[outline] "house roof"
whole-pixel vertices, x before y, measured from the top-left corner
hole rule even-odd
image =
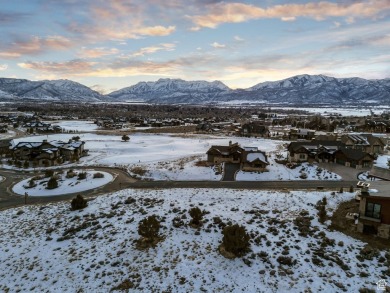
[[[315,140],[313,141],[307,141],[291,142],[288,147],[289,152],[290,151],[296,151],[302,147],[306,148],[305,149],[314,151],[321,147],[325,147],[329,149],[338,149],[344,146],[345,146],[345,144],[339,141],[333,141],[319,140]]]
[[[37,148],[43,145],[43,144],[47,144],[52,147],[50,147],[45,149],[52,149],[59,148],[73,150],[79,148],[85,142],[79,141],[71,141],[67,142],[59,141],[54,141],[46,142],[48,141],[43,141],[41,142],[19,142],[19,143],[15,145],[10,147],[12,149],[18,149],[23,147],[33,149],[33,148]]]
[[[373,160],[374,158],[374,157],[367,153],[360,150],[346,148],[342,148],[337,151],[342,153],[349,159],[356,160],[360,160],[367,156],[370,156]]]
[[[222,155],[229,155],[229,154],[237,152],[238,153],[242,153],[243,149],[237,143],[234,144],[226,146],[215,145],[210,147],[211,148],[207,151],[207,155],[209,153],[216,152]]]
[[[265,153],[261,151],[256,151],[258,152],[251,152],[245,153],[246,161],[250,162],[259,161],[260,161],[266,164],[269,164],[267,157]]]

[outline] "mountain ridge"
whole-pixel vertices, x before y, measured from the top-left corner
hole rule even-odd
[[[0,78],[0,99],[6,99],[15,101],[29,99],[48,101],[75,102],[140,102],[162,104],[198,104],[241,103],[286,104],[315,104],[348,105],[355,104],[390,105],[390,78],[369,80],[357,77],[345,78],[337,78],[324,75],[313,75],[303,74],[276,81],[266,81],[245,89],[231,89],[220,81],[187,81],[180,79],[161,78],[156,81],[140,82],[134,85],[120,89],[109,94],[103,95],[79,83],[67,79],[53,80],[32,81],[24,79]]]

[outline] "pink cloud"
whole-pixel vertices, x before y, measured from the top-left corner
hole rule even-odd
[[[341,4],[329,2],[315,2],[303,4],[291,4],[277,5],[266,8],[242,3],[230,3],[222,2],[210,6],[209,13],[202,15],[198,15],[189,17],[195,25],[192,30],[197,30],[203,27],[214,28],[223,23],[239,23],[254,19],[273,18],[278,18],[284,21],[292,21],[299,17],[305,17],[317,20],[322,20],[331,17],[346,17],[350,18],[357,17],[373,17],[390,10],[390,6],[388,0],[374,0],[365,2],[353,2],[350,4]]]

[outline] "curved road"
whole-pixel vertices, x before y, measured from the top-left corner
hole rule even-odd
[[[62,201],[71,199],[77,194],[81,194],[86,197],[93,197],[127,188],[144,189],[194,188],[218,188],[247,189],[252,189],[256,190],[263,189],[271,189],[280,190],[287,189],[291,190],[296,189],[298,190],[323,189],[339,191],[342,186],[346,191],[351,186],[355,186],[357,180],[351,181],[138,181],[131,177],[124,171],[120,169],[105,167],[96,167],[90,166],[88,167],[77,167],[77,169],[90,169],[104,171],[113,174],[115,179],[106,185],[92,190],[59,196],[33,197],[29,197],[27,203],[30,204],[41,204]],[[0,183],[0,210],[18,206],[24,205],[24,197],[16,194],[12,192],[12,186],[21,180],[32,176],[32,174],[13,170],[0,170],[0,176],[7,178]],[[60,168],[63,169],[70,169],[68,168]]]
[[[136,182],[136,180],[128,175],[125,171],[116,168],[87,166],[89,167],[71,167],[74,169],[88,169],[107,172],[112,174],[114,176],[114,180],[103,186],[95,189],[59,196],[47,196],[43,197],[33,196],[29,197],[27,203],[30,204],[37,204],[42,203],[55,202],[72,199],[75,195],[80,194],[86,197],[90,197],[117,191],[122,189],[130,183]],[[4,170],[0,170],[0,176],[7,178],[0,183],[0,210],[18,206],[24,205],[24,196],[19,195],[12,192],[12,186],[22,180],[37,175],[32,173],[27,173],[24,171]],[[64,168],[59,168],[55,170],[66,169],[71,169],[68,167]]]

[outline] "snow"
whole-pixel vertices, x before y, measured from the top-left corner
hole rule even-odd
[[[236,175],[236,181],[267,181],[284,180],[282,181],[291,180],[340,180],[343,178],[337,174],[327,170],[320,168],[314,164],[304,163],[297,167],[293,169],[288,168],[284,165],[276,163],[274,158],[270,157],[269,160],[270,165],[267,166],[267,172],[258,173],[256,172],[249,172],[239,171]],[[306,174],[306,178],[302,178],[302,173]]]
[[[194,189],[136,190],[128,189],[95,198],[83,211],[71,211],[69,202],[17,208],[0,212],[1,247],[3,252],[0,256],[0,291],[21,292],[46,292],[50,287],[50,292],[108,292],[126,280],[132,282],[131,292],[201,292],[339,292],[342,285],[350,292],[357,292],[363,287],[375,290],[377,281],[381,279],[386,266],[378,257],[384,257],[383,251],[371,260],[358,261],[356,257],[365,243],[328,228],[327,223],[322,224],[318,222],[314,204],[325,196],[327,200],[327,212],[330,216],[338,203],[355,198],[353,193],[332,194],[328,192],[312,191],[308,192],[300,191],[284,192],[223,189]],[[213,217],[220,217],[222,222],[243,225],[252,236],[250,253],[245,256],[246,265],[242,258],[226,259],[218,253],[218,247],[222,240],[221,228],[213,223]],[[145,251],[137,250],[134,243],[138,238],[137,229],[139,221],[153,213],[164,219],[160,233],[165,238],[155,247]],[[186,225],[176,229],[172,224],[173,217],[181,217],[185,223],[189,222],[188,208],[197,206],[208,212],[204,216],[204,225],[198,231]],[[312,234],[306,237],[299,235],[292,220],[303,210],[307,210],[312,218],[310,226],[315,228]],[[291,267],[279,264],[277,260],[283,253],[297,261]],[[321,233],[335,241],[334,245],[323,245]],[[137,201],[131,204],[123,204],[129,196]],[[316,251],[323,252],[327,259],[314,255]],[[319,259],[320,265],[313,263],[314,258]],[[362,276],[363,271],[368,277]]]
[[[388,162],[390,159],[390,155],[379,155],[374,165],[377,167],[388,169],[389,167]]]
[[[257,159],[258,159],[263,162],[266,162],[267,161],[263,153],[249,153],[247,156],[247,160],[250,162],[252,162],[256,160]]]
[[[123,142],[120,135],[116,136],[87,133],[78,134],[81,141],[85,141],[85,149],[89,149],[89,156],[81,158],[79,164],[69,164],[69,166],[96,166],[123,167],[130,171],[137,166],[147,171],[143,178],[158,180],[191,180],[195,181],[210,180],[221,180],[222,175],[216,174],[216,170],[210,167],[197,166],[198,161],[203,161],[207,159],[206,152],[213,145],[228,145],[230,141],[237,142],[243,147],[256,148],[267,153],[270,165],[266,168],[270,171],[263,173],[240,172],[236,175],[236,180],[250,181],[255,180],[301,180],[299,171],[303,168],[308,180],[338,180],[342,178],[334,173],[323,170],[317,174],[317,166],[305,164],[301,167],[291,170],[281,164],[275,163],[274,154],[279,152],[285,142],[260,138],[226,137],[208,135],[196,136],[191,135],[183,136],[147,134],[131,134],[129,142]],[[68,141],[75,134],[54,134],[47,136],[26,137],[21,139],[15,139],[15,143],[21,141],[25,142],[29,141],[56,140]],[[15,168],[3,163],[3,168]]]
[[[78,132],[85,132],[94,131],[98,129],[98,126],[91,121],[73,120],[63,120],[65,121],[57,122],[53,122],[53,126],[57,125],[61,127],[62,129],[66,131],[71,130]]]
[[[59,187],[52,189],[46,189],[47,181],[51,178],[44,178],[35,181],[36,186],[31,188],[26,188],[23,186],[29,186],[29,182],[33,177],[23,180],[14,185],[12,191],[17,194],[23,195],[27,192],[29,196],[48,196],[63,195],[67,194],[80,192],[97,188],[105,185],[110,182],[115,178],[109,173],[105,172],[89,171],[84,171],[88,174],[86,179],[78,180],[76,176],[72,178],[66,178],[66,171],[59,175],[60,177],[58,180]],[[102,178],[93,178],[94,173],[101,173],[105,176]],[[78,170],[74,170],[74,172],[78,173],[83,171]]]

